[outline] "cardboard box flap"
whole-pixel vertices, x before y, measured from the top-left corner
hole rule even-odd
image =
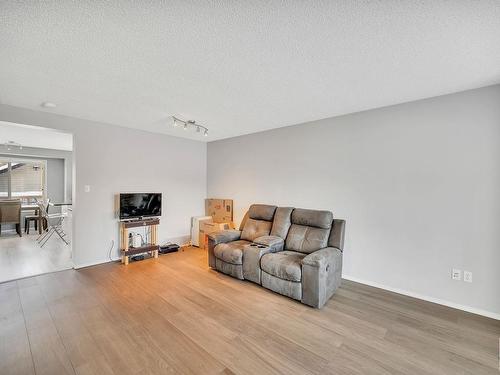
[[[205,199],[205,214],[208,216],[212,216],[214,222],[219,223],[225,223],[233,221],[233,200],[227,199]]]

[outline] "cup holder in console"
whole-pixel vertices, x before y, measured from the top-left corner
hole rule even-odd
[[[260,248],[265,248],[268,247],[260,244],[254,243],[253,243],[251,244],[250,245],[250,246]]]

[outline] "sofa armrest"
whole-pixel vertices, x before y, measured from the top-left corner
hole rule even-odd
[[[239,240],[241,235],[241,231],[237,230],[224,230],[222,231],[213,232],[209,234],[208,235],[209,239],[213,240],[215,246],[216,245],[221,243],[225,243],[234,241]]]
[[[335,292],[340,285],[341,281],[342,267],[342,252],[338,249],[333,247],[329,247],[313,252],[302,259],[302,302],[314,307],[321,308]]]
[[[214,252],[214,248],[221,243],[225,243],[238,240],[240,239],[241,231],[235,230],[222,230],[224,231],[219,231],[208,234],[208,266],[214,269],[216,268],[216,260]]]
[[[272,249],[273,250],[269,252],[282,251],[284,248],[284,241],[281,237],[275,236],[262,236],[253,240],[253,242],[262,245],[266,246]]]
[[[337,258],[341,257],[341,252],[339,249],[332,247],[328,247],[314,252],[308,255],[302,259],[302,264],[303,264],[318,268],[326,268],[338,266]]]

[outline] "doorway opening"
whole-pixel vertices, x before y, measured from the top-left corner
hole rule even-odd
[[[51,272],[73,268],[72,253],[73,182],[73,135],[51,129],[11,123],[0,121],[0,282],[4,282]]]

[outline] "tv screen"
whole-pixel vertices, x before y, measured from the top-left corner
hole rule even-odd
[[[144,217],[152,217],[161,216],[161,203],[162,193],[122,193],[120,196],[120,220]]]

